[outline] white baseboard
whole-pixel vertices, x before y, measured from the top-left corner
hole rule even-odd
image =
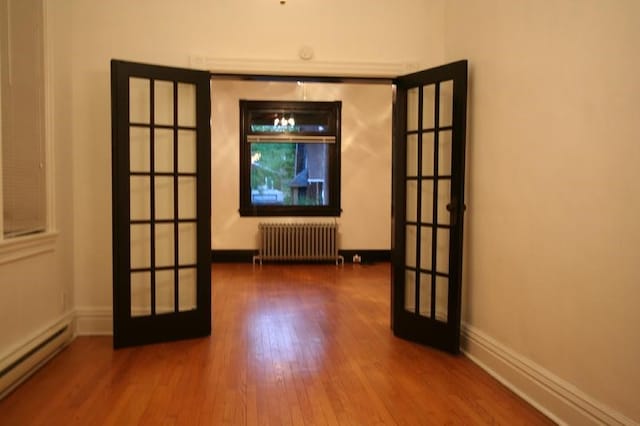
[[[558,424],[601,425],[638,425],[633,420],[599,402],[578,389],[573,385],[556,376],[552,373],[505,346],[489,336],[469,325],[462,325],[462,350],[465,355],[495,378]]]
[[[100,335],[113,335],[113,323],[112,308],[80,308],[76,310],[76,333],[81,336]]]
[[[70,311],[62,315],[35,333],[29,336],[20,343],[11,348],[7,352],[0,355],[0,400],[33,374],[47,362],[74,340],[75,331],[74,312]]]

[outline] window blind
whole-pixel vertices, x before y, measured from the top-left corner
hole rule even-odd
[[[0,92],[2,109],[2,162],[1,166],[2,180],[3,236],[7,238],[44,231],[46,227],[46,197],[44,131],[44,85],[42,3],[37,0],[3,2],[2,18],[1,55],[0,59],[2,87]]]

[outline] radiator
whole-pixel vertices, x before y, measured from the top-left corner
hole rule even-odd
[[[337,224],[331,223],[260,223],[259,228],[259,254],[253,257],[253,263],[259,260],[261,265],[263,260],[331,260],[340,263],[344,263],[344,257],[338,254],[337,233]]]

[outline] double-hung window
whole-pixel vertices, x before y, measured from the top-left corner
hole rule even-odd
[[[340,216],[340,124],[341,102],[273,101],[258,101],[240,100],[240,215],[245,216]]]
[[[47,197],[47,186],[50,180],[47,170],[50,150],[46,143],[45,102],[45,70],[43,5],[41,1],[0,0],[0,212],[0,264],[9,261],[52,249],[53,233],[49,228],[51,220],[49,213],[50,201]]]

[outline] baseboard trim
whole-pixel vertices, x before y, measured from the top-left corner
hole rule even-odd
[[[606,406],[542,367],[503,345],[474,327],[467,325],[462,326],[462,351],[470,359],[511,390],[558,424],[593,424],[624,425],[637,424],[633,420]]]
[[[76,310],[76,334],[80,336],[113,335],[113,317],[111,308],[81,308]]]
[[[213,263],[252,263],[253,258],[258,252],[257,250],[245,249],[235,250],[217,249],[211,251],[211,259]],[[363,264],[379,262],[389,262],[391,258],[391,254],[390,250],[352,249],[347,250],[339,250],[339,255],[342,255],[347,263],[351,263],[354,255],[359,255]]]
[[[0,357],[0,399],[2,399],[32,375],[69,344],[74,338],[74,312],[68,312],[46,325],[43,329],[32,335]]]
[[[391,258],[391,251],[389,250],[356,249],[349,249],[347,250],[339,250],[340,255],[344,256],[345,262],[349,263],[353,263],[353,258],[355,255],[359,255],[361,259],[360,263],[364,264],[380,262],[389,262]]]
[[[217,249],[211,251],[211,259],[213,263],[252,263],[253,256],[257,254],[257,250],[248,250],[244,249],[238,250]]]

